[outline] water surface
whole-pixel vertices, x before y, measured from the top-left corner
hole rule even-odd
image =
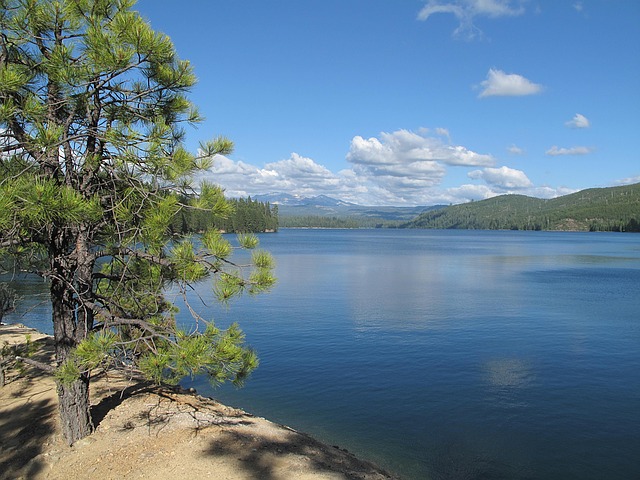
[[[197,378],[192,384],[202,393],[303,431],[370,459],[408,479],[640,479],[640,254],[640,235],[578,233],[374,230],[284,230],[261,236],[262,245],[276,256],[279,283],[270,294],[238,300],[228,310],[214,305],[207,282],[197,286],[210,314],[222,326],[238,320],[261,357],[261,365],[243,389],[224,387],[214,391]],[[47,331],[40,309],[19,319]]]

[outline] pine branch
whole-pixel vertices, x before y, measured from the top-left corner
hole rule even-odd
[[[143,259],[164,267],[170,267],[173,265],[172,262],[165,258],[155,255],[149,254],[145,252],[134,250],[128,247],[120,247],[118,250],[121,255],[129,256],[131,257]]]
[[[170,341],[172,340],[166,335],[158,332],[158,327],[142,319],[130,318],[122,317],[114,314],[108,309],[92,302],[84,301],[83,305],[87,308],[91,309],[95,314],[101,315],[105,320],[100,324],[95,325],[94,330],[98,330],[102,328],[107,328],[119,326],[135,326],[151,333],[153,337],[160,338]]]

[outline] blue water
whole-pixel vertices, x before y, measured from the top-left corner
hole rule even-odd
[[[198,378],[191,383],[199,392],[308,433],[374,461],[405,479],[640,479],[640,236],[631,234],[382,230],[284,230],[261,236],[262,246],[275,254],[279,283],[270,294],[240,299],[227,309],[215,305],[206,282],[197,287],[209,313],[221,327],[238,320],[262,362],[243,390],[225,387],[214,390]],[[14,319],[50,331],[39,309]]]

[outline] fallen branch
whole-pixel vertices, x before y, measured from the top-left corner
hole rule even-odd
[[[24,363],[28,364],[46,372],[50,373],[54,373],[56,369],[52,366],[48,364],[31,359],[19,356],[16,356],[15,359]]]

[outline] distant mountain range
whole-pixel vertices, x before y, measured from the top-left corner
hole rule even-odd
[[[261,202],[267,202],[273,205],[278,205],[278,213],[280,218],[291,217],[331,217],[367,220],[394,221],[408,221],[414,219],[423,212],[443,207],[439,206],[394,207],[390,206],[364,206],[340,200],[324,195],[305,197],[282,193],[263,194],[251,197]]]
[[[355,204],[335,199],[325,195],[320,195],[312,197],[306,197],[284,193],[271,193],[269,194],[257,195],[251,198],[263,202],[267,202],[281,206],[313,206],[324,207],[355,206]]]
[[[343,201],[324,195],[304,197],[281,193],[256,196],[252,199],[277,205],[281,227],[316,227],[335,228],[382,227],[443,229],[493,229],[536,230],[599,231],[640,231],[640,183],[626,186],[588,189],[552,199],[543,199],[513,194],[499,196],[484,200],[449,206],[442,205],[409,207],[377,206],[365,206]]]
[[[467,229],[559,230],[578,231],[640,231],[640,183],[626,186],[588,189],[552,199],[542,199],[518,195],[504,195],[491,198],[486,200],[451,206],[434,211],[422,213],[415,219],[400,226],[404,228]]]

